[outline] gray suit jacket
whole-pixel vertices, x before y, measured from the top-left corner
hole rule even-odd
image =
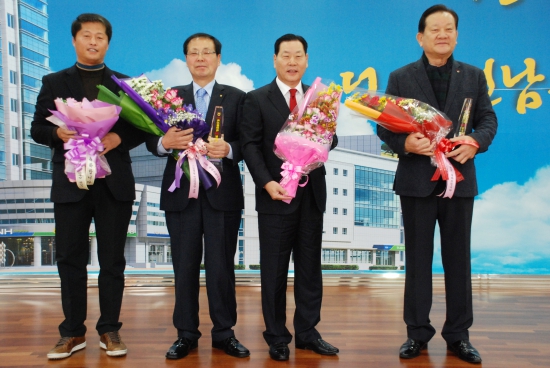
[[[452,137],[457,128],[460,113],[465,98],[473,98],[473,103],[466,133],[477,141],[480,147],[478,153],[486,152],[496,133],[497,127],[497,119],[488,94],[487,82],[482,69],[454,60],[452,68],[452,73],[445,106],[443,111],[453,123],[453,128],[449,134],[448,138]],[[396,194],[405,196],[424,197],[430,195],[435,188],[437,182],[431,180],[436,168],[431,165],[429,156],[410,154],[405,154],[404,147],[407,134],[399,134],[393,133],[377,125],[377,133],[381,140],[387,143],[393,151],[399,155],[399,161],[394,184]],[[421,59],[391,73],[389,79],[386,93],[396,96],[416,99],[436,107],[439,106],[427,75],[423,61]],[[463,165],[450,158],[451,164],[464,175],[464,180],[457,184],[454,196],[461,197],[475,197],[478,193],[474,158]]]

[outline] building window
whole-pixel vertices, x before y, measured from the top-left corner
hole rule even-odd
[[[10,83],[12,84],[16,84],[17,82],[17,73],[14,71],[10,70]]]
[[[347,210],[345,207],[343,210],[343,215],[347,215]]]
[[[347,228],[343,228],[342,230],[342,234],[345,235],[347,235]]]
[[[18,138],[18,127],[12,126],[11,129],[11,135],[12,139],[13,139],[17,140]]]
[[[343,172],[343,176],[347,176],[348,175],[348,171],[344,169]]]
[[[11,42],[8,43],[8,47],[9,55],[11,56],[15,56],[15,44]]]
[[[238,264],[240,265],[244,265],[245,247],[245,241],[241,239],[241,240],[238,241]]]
[[[338,263],[343,264],[347,263],[347,250],[341,249],[322,249],[322,260],[321,258],[322,263]]]
[[[10,110],[13,112],[17,112],[17,100],[12,98],[10,100]]]
[[[333,234],[338,234],[338,228],[337,227],[333,227]]]
[[[347,196],[347,189],[343,189],[343,196]]]
[[[19,166],[19,155],[14,153],[12,155],[12,165],[15,166]]]
[[[13,14],[7,13],[7,21],[8,27],[13,28],[14,28],[14,18]]]
[[[333,174],[336,175],[338,175],[338,168],[334,168],[333,170]]]
[[[333,193],[334,195],[338,195],[338,188],[333,188]]]
[[[333,208],[333,214],[337,215],[338,213],[338,208]]]

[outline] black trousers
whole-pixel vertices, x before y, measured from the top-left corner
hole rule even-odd
[[[84,336],[87,330],[84,324],[87,312],[87,266],[90,255],[89,248],[89,228],[93,217],[95,223],[98,258],[100,269],[98,280],[101,315],[97,323],[96,328],[99,334],[119,330],[122,325],[119,319],[124,287],[124,271],[126,263],[124,255],[124,249],[132,208],[132,201],[118,201],[113,197],[104,180],[97,179],[83,199],[72,203],[54,203],[54,214],[56,226],[56,258],[61,284],[62,305],[65,319],[59,326],[60,336]]]
[[[468,330],[473,322],[470,250],[471,227],[474,198],[441,198],[434,195],[441,192],[439,185],[432,195],[423,198],[400,196],[404,223],[406,255],[406,274],[404,304],[404,320],[407,326],[407,337],[427,342],[434,336],[435,330],[430,321],[429,315],[432,303],[432,265],[434,249],[433,241],[436,221],[439,225],[441,237],[441,253],[445,279],[446,303],[446,319],[441,334],[448,344],[469,338]]]
[[[299,207],[290,215],[258,214],[260,249],[262,310],[266,329],[263,333],[264,338],[268,345],[281,342],[290,343],[292,336],[286,327],[286,297],[288,270],[291,253],[294,258],[294,295],[296,307],[293,321],[296,338],[296,342],[301,343],[321,338],[320,334],[315,328],[320,320],[323,288],[322,282],[321,259],[323,219],[323,213],[318,209],[310,187],[307,186]]]
[[[236,250],[241,215],[241,211],[220,211],[213,208],[210,204],[202,188],[197,199],[191,199],[184,211],[166,211],[166,217],[168,230],[170,235],[172,258],[175,276],[175,306],[173,316],[173,322],[178,332],[178,337],[183,337],[193,340],[200,338],[201,334],[199,330],[199,311],[200,267],[203,251],[203,235],[204,237],[204,254],[206,285],[210,317],[213,323],[213,327],[211,332],[213,341],[223,340],[234,335],[233,327],[237,320],[237,308],[235,290],[234,258]]]

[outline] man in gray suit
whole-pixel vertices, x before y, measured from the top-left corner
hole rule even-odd
[[[487,82],[482,70],[453,59],[453,52],[457,42],[458,15],[444,5],[435,5],[426,10],[420,18],[417,40],[425,52],[419,60],[390,73],[386,94],[421,100],[441,110],[454,122],[450,137],[457,129],[459,116],[465,98],[473,98],[472,108],[465,135],[450,141],[475,141],[480,147],[464,144],[446,154],[452,164],[465,178],[457,184],[453,198],[443,198],[440,194],[446,190],[444,180],[430,181],[436,169],[430,162],[434,149],[434,143],[420,133],[396,134],[378,126],[377,133],[400,157],[394,184],[395,193],[400,195],[405,233],[406,257],[406,272],[404,314],[408,339],[400,349],[400,358],[413,358],[418,356],[436,332],[429,319],[432,300],[432,269],[434,229],[437,220],[440,228],[442,260],[445,274],[446,302],[447,306],[446,319],[442,332],[448,348],[462,360],[472,363],[481,363],[480,353],[470,344],[468,330],[473,321],[470,252],[470,239],[474,197],[478,194],[474,161],[475,155],[486,151],[494,138],[497,128],[497,119],[487,92]]]

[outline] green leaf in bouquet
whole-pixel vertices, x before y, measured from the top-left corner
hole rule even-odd
[[[164,134],[162,130],[143,112],[135,102],[122,91],[119,91],[118,95],[117,95],[102,85],[98,85],[99,92],[98,97],[99,100],[120,106],[122,109],[120,116],[121,117],[139,129],[157,136],[163,136]]]

